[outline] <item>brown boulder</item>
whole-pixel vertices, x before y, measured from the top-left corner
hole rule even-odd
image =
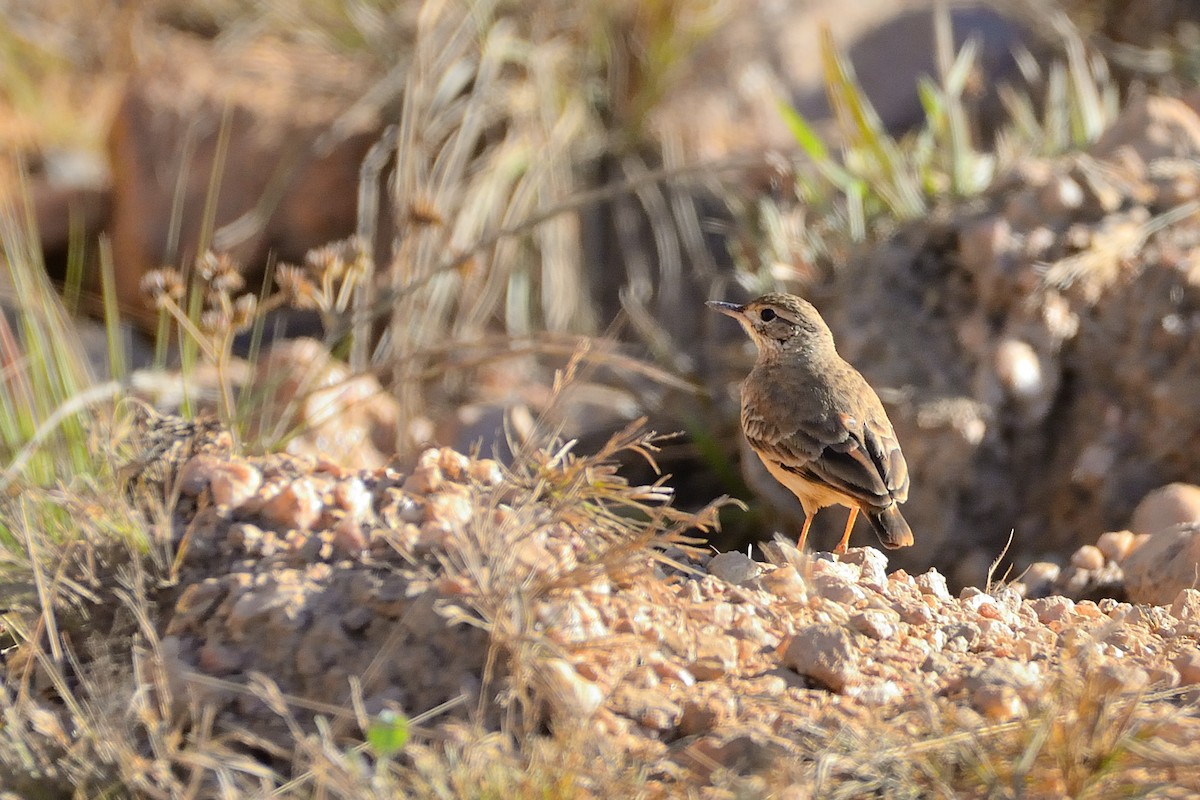
[[[268,257],[297,262],[311,249],[355,232],[360,163],[382,128],[374,118],[353,131],[335,131],[335,124],[360,90],[365,75],[346,60],[277,42],[260,43],[229,53],[215,54],[203,44],[181,36],[172,43],[170,56],[154,59],[129,79],[112,124],[108,145],[112,169],[111,231],[118,299],[128,312],[146,309],[138,287],[145,272],[166,265],[189,265],[202,250],[210,248],[229,253],[248,269],[248,288],[256,290]]]

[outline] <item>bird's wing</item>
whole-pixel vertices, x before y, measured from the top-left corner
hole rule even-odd
[[[805,422],[788,431],[778,430],[759,417],[749,414],[743,420],[747,438],[758,452],[771,459],[781,468],[867,504],[877,506],[887,505],[894,499],[901,502],[907,497],[909,479],[906,463],[889,424],[875,421],[864,422],[845,414],[830,418]]]

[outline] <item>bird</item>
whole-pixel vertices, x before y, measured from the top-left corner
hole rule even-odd
[[[746,439],[772,476],[797,496],[806,517],[797,544],[803,551],[813,518],[821,508],[838,504],[849,508],[849,518],[835,553],[844,553],[859,512],[868,519],[885,548],[891,549],[913,545],[913,532],[898,507],[907,500],[910,482],[907,464],[890,421],[879,398],[863,376],[837,353],[832,333],[814,306],[802,297],[772,292],[742,305],[712,300],[706,305],[737,320],[758,348],[756,363],[741,386],[741,425]]]

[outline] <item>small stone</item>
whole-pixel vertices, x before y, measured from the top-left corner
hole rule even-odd
[[[257,526],[247,523],[236,523],[230,526],[226,536],[226,542],[234,551],[249,555],[261,555],[261,548],[264,532]]]
[[[445,477],[436,463],[419,463],[418,465],[405,481],[402,487],[405,491],[420,495],[427,495],[439,491],[445,482]],[[434,449],[425,453],[438,453]]]
[[[379,514],[389,524],[396,526],[405,523],[421,523],[425,518],[425,507],[426,501],[424,497],[417,497],[401,489],[388,487],[384,492],[384,500]]]
[[[263,483],[262,473],[255,467],[243,461],[232,461],[220,465],[212,470],[210,484],[213,500],[219,506],[238,508],[254,496]]]
[[[569,719],[581,719],[588,718],[597,711],[604,702],[605,694],[597,684],[582,677],[573,666],[563,659],[551,658],[542,663],[539,671],[552,703],[563,717]]]
[[[846,694],[869,706],[883,706],[898,702],[904,695],[903,690],[895,681],[889,680],[881,683],[866,685],[852,686],[847,689]]]
[[[1039,561],[1030,565],[1024,573],[1023,580],[1027,588],[1027,597],[1034,598],[1040,598],[1045,597],[1053,592],[1053,588],[1061,573],[1061,567],[1057,564],[1045,561]]]
[[[220,602],[226,597],[227,589],[224,584],[213,577],[187,587],[176,602],[173,615],[168,625],[168,633],[173,634],[186,632],[190,629],[197,628],[210,617]]]
[[[1123,664],[1113,661],[1108,661],[1100,665],[1092,676],[1092,688],[1101,694],[1113,694],[1136,693],[1141,691],[1149,684],[1149,677],[1146,671],[1139,667]]]
[[[1027,714],[1027,709],[1019,694],[1013,687],[1005,685],[987,685],[979,687],[972,692],[971,699],[972,706],[981,714],[988,719],[995,721],[1001,721],[1022,718]]]
[[[850,548],[840,559],[842,563],[857,565],[860,569],[859,582],[870,585],[881,589],[887,585],[887,572],[888,558],[884,553],[873,547]]]
[[[340,481],[335,485],[333,494],[336,505],[345,511],[356,520],[364,520],[372,509],[372,495],[366,488],[362,480],[357,477],[352,477]]]
[[[997,344],[993,357],[993,365],[998,381],[1010,398],[1027,402],[1037,399],[1042,395],[1046,385],[1040,360],[1036,351],[1026,342],[1013,338],[1005,338]]]
[[[1074,609],[1076,604],[1070,599],[1060,595],[1032,600],[1029,604],[1036,614],[1039,621],[1043,624],[1066,620]]]
[[[677,727],[682,715],[681,707],[656,688],[640,689],[625,685],[613,697],[613,706],[638,724],[653,731],[664,732],[672,731]]]
[[[735,710],[730,702],[723,702],[717,697],[712,696],[702,699],[688,699],[683,702],[679,725],[680,733],[685,736],[692,736],[705,734],[713,731],[720,727],[723,721],[733,716]]]
[[[459,530],[473,518],[474,510],[470,499],[461,495],[442,492],[429,497],[424,510],[424,521],[444,523],[452,530]]]
[[[992,215],[963,227],[959,232],[958,239],[959,259],[964,268],[977,275],[987,275],[993,273],[1000,257],[1011,249],[1012,235],[1011,225],[1004,217]]]
[[[829,624],[818,624],[803,628],[783,644],[781,663],[799,673],[812,678],[835,692],[843,692],[847,686],[862,683],[862,677],[858,667],[859,654],[851,634],[841,626]]]
[[[1200,650],[1192,649],[1179,655],[1172,661],[1172,665],[1179,675],[1179,685],[1193,685],[1200,684]]]
[[[1112,531],[1101,534],[1097,541],[1096,546],[1107,560],[1118,563],[1122,562],[1129,553],[1133,551],[1135,536],[1131,531]]]
[[[368,627],[375,616],[371,610],[363,606],[355,606],[347,611],[342,615],[340,620],[343,630],[348,633],[356,634],[364,632]]]
[[[787,601],[799,603],[805,602],[808,597],[808,589],[807,584],[793,565],[787,565],[766,571],[761,578],[762,585],[769,592]]]
[[[446,478],[455,482],[462,482],[466,478],[470,464],[470,458],[448,447],[443,447],[438,450],[437,466]]]
[[[817,575],[813,581],[813,587],[817,595],[830,601],[844,606],[855,607],[866,601],[866,593],[854,583],[850,583],[835,575]]]
[[[899,614],[890,609],[869,609],[852,615],[849,620],[849,624],[857,631],[877,640],[888,640],[893,638],[898,634],[900,620]]]
[[[468,468],[468,474],[471,480],[484,486],[489,487],[496,486],[503,482],[503,472],[498,462],[492,459],[476,459],[471,462]]]
[[[322,497],[313,480],[308,478],[299,478],[285,485],[278,493],[266,500],[260,511],[261,516],[271,525],[281,530],[311,530],[319,519],[323,510]]]
[[[981,634],[979,626],[970,622],[960,622],[944,625],[941,629],[946,638],[946,649],[957,652],[967,652],[979,642]]]
[[[1171,615],[1178,620],[1200,620],[1200,591],[1192,588],[1185,588],[1180,591],[1173,600],[1170,610]]]
[[[740,552],[732,551],[718,554],[712,557],[707,566],[709,574],[728,583],[735,585],[744,585],[755,579],[758,575],[761,569],[759,564]]]
[[[985,593],[980,593],[968,597],[960,601],[961,606],[964,610],[993,618],[998,618],[998,610],[996,600],[992,596]]]
[[[687,667],[698,681],[714,680],[727,674],[737,665],[738,651],[736,640],[732,636],[719,635],[707,635],[700,638],[697,644],[695,658]]]
[[[1090,600],[1084,600],[1077,603],[1074,607],[1073,612],[1076,617],[1087,619],[1100,619],[1106,616],[1095,602]]]
[[[1077,182],[1068,176],[1062,175],[1052,179],[1039,190],[1039,198],[1043,211],[1049,216],[1066,216],[1078,209],[1082,206],[1085,198],[1083,190]]]
[[[785,757],[784,752],[779,744],[769,740],[764,741],[751,734],[718,732],[703,736],[689,743],[687,747],[679,750],[675,757],[701,785],[710,783],[710,777],[719,770],[731,775],[746,775],[761,774]],[[767,796],[765,788],[749,792],[749,796]],[[718,798],[722,795],[705,795],[697,796]]]
[[[916,585],[922,594],[932,595],[940,600],[949,601],[951,597],[945,577],[932,568],[915,578]]]
[[[1070,560],[1072,565],[1083,570],[1094,571],[1102,569],[1105,563],[1105,559],[1102,552],[1098,547],[1091,545],[1083,545],[1073,553]]]
[[[225,462],[211,455],[200,454],[193,457],[186,462],[180,470],[177,480],[176,485],[181,494],[185,496],[198,496],[209,486],[212,476]]]
[[[362,525],[353,517],[347,516],[339,520],[332,529],[331,544],[334,551],[345,557],[353,557],[360,556],[367,547],[367,539],[362,529]]]
[[[929,607],[923,604],[905,602],[896,604],[894,608],[898,613],[902,621],[910,625],[919,626],[925,625],[933,621],[933,612]]]
[[[1057,241],[1057,236],[1052,229],[1043,224],[1033,228],[1026,233],[1024,245],[1022,253],[1025,258],[1031,261],[1047,260],[1047,256]]]
[[[816,557],[812,562],[812,573],[813,577],[824,575],[833,575],[849,583],[857,583],[861,577],[861,569],[856,563],[836,561],[827,556],[825,557]]]

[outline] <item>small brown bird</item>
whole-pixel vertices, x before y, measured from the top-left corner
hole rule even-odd
[[[772,293],[742,305],[711,300],[707,305],[737,320],[759,348],[756,364],[742,385],[742,427],[747,440],[772,475],[798,497],[806,516],[798,544],[803,550],[813,517],[820,508],[836,504],[850,508],[848,523],[835,552],[844,553],[858,512],[862,511],[887,549],[913,545],[913,533],[897,507],[907,499],[909,484],[907,465],[881,401],[860,373],[837,354],[831,332],[815,308],[805,300],[792,295]]]

